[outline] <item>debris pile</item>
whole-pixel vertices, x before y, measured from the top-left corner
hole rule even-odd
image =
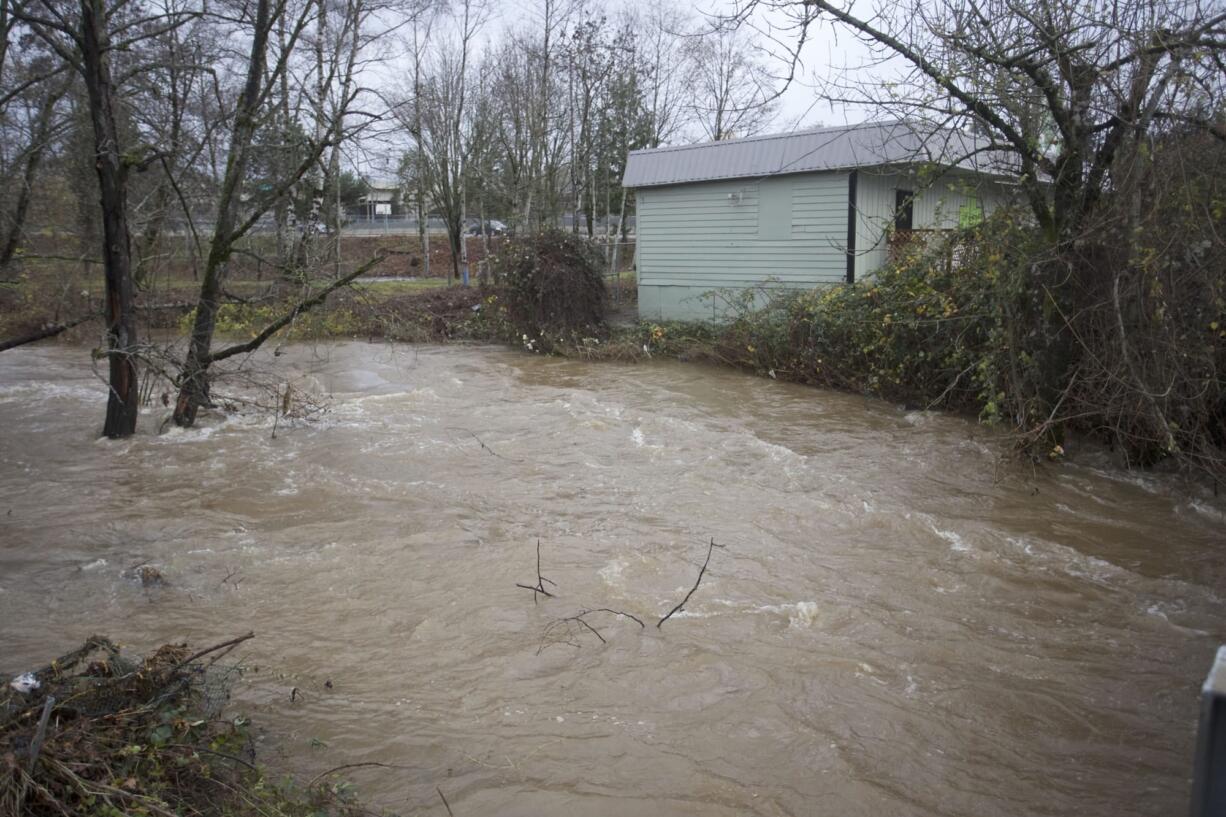
[[[110,639],[98,635],[44,667],[7,680],[0,689],[0,816],[79,815],[267,815],[346,814],[357,808],[336,799],[332,787],[296,791],[270,783],[256,764],[254,746],[244,718],[222,718],[230,681],[238,670],[219,666],[217,662],[253,635],[249,634],[193,653],[185,644],[167,644],[142,659],[128,659]]]

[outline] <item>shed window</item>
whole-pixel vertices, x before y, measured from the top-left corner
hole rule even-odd
[[[897,189],[896,195],[894,227],[895,231],[911,231],[913,227],[913,209],[914,193],[910,190]]]
[[[791,238],[792,226],[792,181],[787,178],[768,178],[760,181],[758,195],[759,238],[765,240],[787,240]]]

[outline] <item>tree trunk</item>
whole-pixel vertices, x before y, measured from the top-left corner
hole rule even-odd
[[[128,437],[135,432],[138,413],[138,378],[135,357],[137,345],[129,227],[127,217],[126,184],[128,171],[119,146],[109,61],[106,8],[103,0],[81,0],[82,22],[81,38],[82,68],[87,90],[96,151],[95,166],[99,181],[104,235],[103,253],[106,297],[105,313],[109,366],[109,393],[103,435],[112,438]]]
[[[618,231],[621,236],[619,241],[617,234],[609,233],[609,237],[613,242],[610,273],[614,278],[618,293],[620,290],[620,272],[619,268],[620,254],[620,248],[625,235],[625,219],[626,205],[628,194],[628,190],[623,187],[623,194],[621,206]]]
[[[481,230],[483,257],[480,268],[479,279],[483,282],[487,279],[489,271],[490,257],[489,232],[487,228],[487,217],[485,208],[484,185],[482,185],[479,200],[479,215]]]
[[[430,277],[430,258],[428,228],[428,217],[425,206],[425,192],[423,186],[419,180],[417,195],[418,231],[422,254],[422,276],[426,278]]]
[[[39,108],[26,158],[21,184],[13,210],[10,215],[7,234],[0,249],[0,270],[6,269],[11,263],[20,244],[38,172],[52,133],[55,107],[67,89],[62,88],[47,92]]]
[[[249,151],[258,123],[257,115],[270,26],[270,0],[258,0],[255,25],[244,87],[237,106],[226,170],[218,205],[215,228],[197,306],[188,353],[179,378],[179,393],[174,412],[174,423],[186,427],[193,425],[199,407],[209,404],[208,368],[212,362],[211,346],[222,295],[221,290],[233,246],[235,225],[240,198],[240,185],[245,174]]]
[[[296,243],[289,230],[292,217],[291,206],[294,196],[291,194],[278,199],[273,209],[276,234],[277,265],[284,276],[295,258],[294,252]],[[289,163],[285,159],[280,157],[288,148],[292,122],[290,112],[289,70],[281,71],[279,86],[278,113],[278,131],[283,147],[278,151],[279,157],[275,162],[276,167],[284,170]],[[285,15],[280,15],[278,22],[278,51],[285,54],[287,36]]]

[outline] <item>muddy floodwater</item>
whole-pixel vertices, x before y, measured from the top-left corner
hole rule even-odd
[[[233,696],[262,729],[261,758],[306,776],[342,763],[383,762],[351,773],[368,804],[402,813],[443,814],[439,786],[459,817],[482,815],[1177,815],[1187,810],[1200,684],[1226,631],[1226,504],[1161,476],[1120,473],[1095,456],[1031,473],[999,462],[1000,438],[970,421],[698,366],[585,364],[496,349],[339,344],[291,349],[275,361],[279,376],[327,397],[327,411],[312,422],[280,422],[256,411],[205,419],[197,430],[157,432],[166,409],[149,409],[134,440],[98,441],[105,395],[83,349],[50,346],[0,354],[0,674],[26,670],[100,632],[140,650],[174,639],[202,645],[254,629],[239,657],[247,669]],[[657,630],[654,623],[691,589],[712,537],[720,546],[687,608]],[[158,568],[168,584],[145,589],[125,572],[143,561]],[[617,608],[646,623],[597,612],[586,618],[600,634],[558,620],[591,608]],[[553,598],[532,602],[537,538]]]

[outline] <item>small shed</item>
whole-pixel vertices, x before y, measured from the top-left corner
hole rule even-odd
[[[372,218],[379,216],[392,216],[400,197],[402,185],[395,180],[381,179],[367,180],[365,194],[359,198],[359,205],[363,208],[365,217]]]
[[[622,185],[634,190],[637,203],[636,247],[640,317],[645,319],[718,320],[726,314],[729,293],[851,282],[870,276],[886,261],[890,237],[899,233],[947,229],[973,222],[1014,197],[1017,184],[1007,162],[982,139],[961,131],[899,120],[630,152]]]

